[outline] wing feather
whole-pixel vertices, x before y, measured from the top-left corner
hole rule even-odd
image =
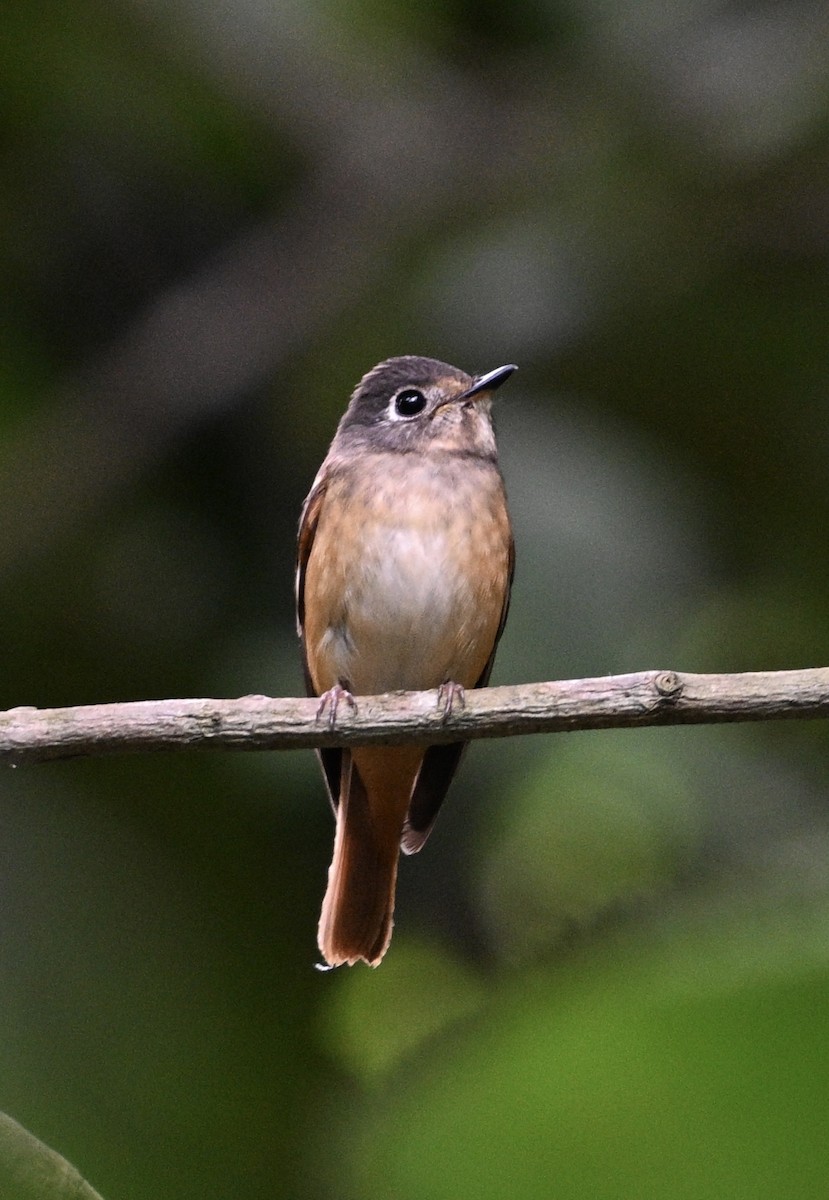
[[[327,471],[322,467],[303,506],[300,518],[295,583],[296,610],[297,628],[300,640],[303,670],[307,695],[312,696],[319,695],[310,674],[305,636],[305,577],[316,534],[320,514],[327,490]],[[336,811],[339,801],[342,771],[342,748],[326,748],[317,752],[322,768],[332,808]]]

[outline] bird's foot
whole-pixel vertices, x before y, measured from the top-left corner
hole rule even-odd
[[[463,685],[453,681],[444,681],[438,689],[437,705],[442,711],[441,721],[445,722],[451,714],[456,704],[462,709],[465,705],[465,689]]]
[[[316,720],[319,721],[328,707],[328,725],[331,730],[336,724],[339,705],[343,700],[356,714],[358,707],[353,694],[339,682],[321,695],[316,713]]]

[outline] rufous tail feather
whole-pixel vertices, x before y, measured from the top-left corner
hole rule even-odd
[[[333,857],[319,924],[318,945],[325,960],[331,967],[363,961],[375,967],[382,960],[391,939],[401,832],[421,754],[408,748],[376,749],[344,753]]]

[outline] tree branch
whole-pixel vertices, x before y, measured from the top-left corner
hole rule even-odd
[[[273,750],[380,743],[432,743],[533,733],[693,723],[715,723],[829,716],[829,668],[719,675],[649,671],[632,674],[481,689],[469,693],[444,720],[433,691],[358,698],[356,711],[343,702],[339,708],[336,728],[330,727],[327,711],[318,717],[318,700],[248,696],[232,700],[203,699],[146,701],[50,709],[19,707],[0,713],[0,761],[13,765],[65,758],[123,752],[208,748]]]

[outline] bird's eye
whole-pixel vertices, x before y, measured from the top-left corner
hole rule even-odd
[[[404,389],[395,396],[393,402],[393,411],[398,417],[407,418],[415,416],[424,410],[427,402],[423,393],[416,389]]]

